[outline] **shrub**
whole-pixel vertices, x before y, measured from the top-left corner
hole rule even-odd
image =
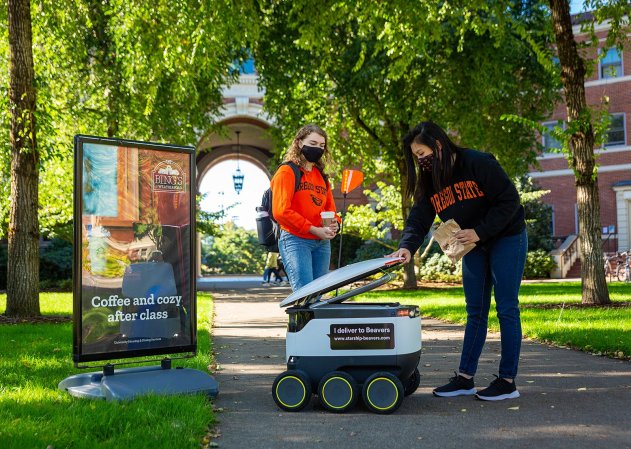
[[[352,234],[344,234],[342,246],[342,266],[345,266],[356,261],[356,253],[359,248],[363,246],[363,242],[362,238]],[[339,255],[340,235],[331,240],[331,269],[337,269]]]
[[[524,272],[524,279],[550,278],[550,273],[556,266],[555,262],[548,252],[541,249],[530,251],[527,254]]]
[[[53,239],[40,247],[40,265],[39,276],[41,289],[62,289],[67,290],[72,288],[72,245],[61,239]],[[0,290],[6,290],[7,272],[7,244],[1,242],[0,247]]]
[[[7,243],[0,243],[0,290],[6,290],[7,274]]]
[[[54,285],[55,281],[67,280],[72,278],[72,245],[60,239],[54,239],[46,246],[41,247],[40,252],[40,270],[39,272],[41,281],[50,281]]]
[[[355,258],[347,263],[353,263],[371,259],[378,258],[395,251],[397,247],[397,242],[392,240],[382,240],[383,244],[374,240],[370,240],[359,247],[355,254]]]
[[[449,258],[443,254],[435,253],[427,259],[427,261],[419,268],[419,276],[422,280],[429,281],[454,282],[462,282],[462,264],[460,260],[457,264],[453,264]]]

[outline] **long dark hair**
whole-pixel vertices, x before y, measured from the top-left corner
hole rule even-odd
[[[430,121],[418,124],[407,133],[403,140],[408,179],[407,188],[405,193],[407,198],[413,198],[416,202],[425,194],[426,182],[430,177],[435,191],[439,191],[451,182],[453,167],[453,156],[459,153],[463,148],[457,145],[452,141],[441,127]],[[418,165],[416,156],[412,152],[411,143],[423,144],[430,148],[434,155],[431,172],[424,172]]]

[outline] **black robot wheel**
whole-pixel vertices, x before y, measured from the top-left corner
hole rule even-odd
[[[272,396],[278,407],[285,411],[294,412],[300,411],[309,403],[312,393],[311,382],[307,374],[299,370],[287,370],[276,377],[272,387]]]
[[[354,406],[358,397],[358,387],[354,378],[348,373],[341,371],[334,371],[326,374],[319,383],[317,392],[321,403],[324,408],[330,411],[335,412],[342,413],[348,410]]]
[[[404,396],[404,388],[399,378],[391,373],[385,372],[377,372],[368,377],[363,386],[362,394],[365,405],[373,412],[379,414],[390,414],[397,410],[401,404]]]
[[[408,396],[416,391],[420,384],[420,373],[417,367],[414,371],[404,384],[404,396]]]

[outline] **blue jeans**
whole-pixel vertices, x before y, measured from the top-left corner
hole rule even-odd
[[[525,230],[520,234],[501,238],[485,249],[476,248],[463,257],[463,282],[466,304],[467,320],[459,369],[462,374],[475,375],[480,357],[486,338],[492,288],[494,293],[501,334],[501,356],[498,377],[514,379],[517,374],[522,336],[518,296],[521,280],[523,274],[527,250],[527,235]]]
[[[285,231],[281,231],[279,242],[279,249],[293,292],[317,278],[327,274],[329,270],[331,251],[330,240],[303,239]]]

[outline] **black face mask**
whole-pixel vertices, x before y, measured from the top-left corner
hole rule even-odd
[[[423,157],[419,157],[418,160],[419,165],[423,171],[432,171],[433,159],[434,158],[433,154],[429,154],[429,155]]]
[[[315,147],[303,145],[301,152],[304,156],[306,160],[312,163],[316,163],[322,156],[325,150],[319,147]]]

